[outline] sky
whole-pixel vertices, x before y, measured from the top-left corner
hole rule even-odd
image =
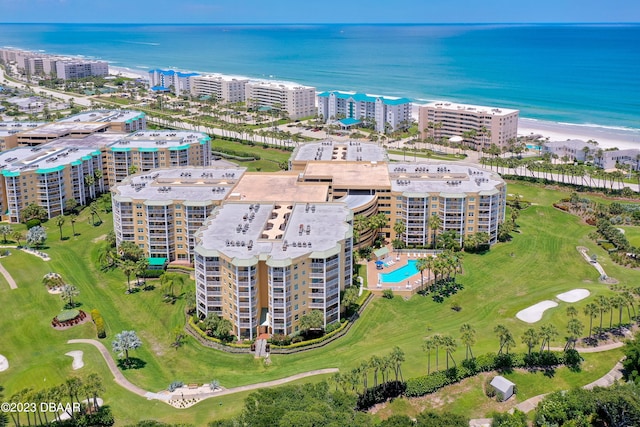
[[[640,22],[640,1],[636,0],[350,0],[170,0],[0,0],[0,22],[5,23],[235,23],[450,23],[618,23]]]

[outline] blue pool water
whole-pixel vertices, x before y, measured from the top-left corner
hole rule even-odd
[[[416,266],[416,260],[409,260],[408,264],[392,272],[388,273],[380,273],[382,283],[396,283],[401,282],[418,273]]]

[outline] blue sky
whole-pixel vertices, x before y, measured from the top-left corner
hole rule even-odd
[[[640,22],[640,1],[634,0],[350,0],[170,0],[0,0],[0,22],[9,23],[32,22],[168,23],[471,23],[502,22]]]

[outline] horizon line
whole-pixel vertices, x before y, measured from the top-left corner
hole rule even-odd
[[[91,21],[83,22],[55,22],[36,21],[32,22],[0,22],[0,25],[22,25],[45,24],[83,25],[87,24],[102,25],[213,25],[268,25],[272,26],[297,25],[408,25],[431,25],[435,26],[460,25],[640,25],[640,21],[603,21],[599,22],[595,21],[591,22],[571,21],[553,21],[545,22],[541,21],[531,22],[522,21],[504,22],[278,22],[274,23],[264,22],[95,22]]]

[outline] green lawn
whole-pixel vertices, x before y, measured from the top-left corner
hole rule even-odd
[[[111,404],[117,419],[123,423],[145,418],[154,418],[169,422],[190,422],[200,424],[207,419],[227,416],[240,410],[244,394],[226,397],[221,408],[215,400],[184,410],[173,409],[162,403],[142,399],[126,392],[110,380],[104,363],[92,347],[65,344],[70,338],[95,338],[95,329],[90,323],[65,331],[54,331],[48,324],[63,306],[60,297],[48,294],[41,283],[42,276],[51,271],[59,272],[67,282],[78,286],[83,310],[99,309],[105,319],[108,337],[103,341],[109,348],[113,335],[125,329],[137,330],[144,345],[132,355],[147,362],[143,369],[124,371],[125,376],[136,385],[153,392],[164,389],[174,380],[202,384],[218,378],[225,388],[275,379],[314,369],[333,367],[349,370],[374,354],[387,354],[395,346],[401,347],[407,355],[402,370],[405,378],[423,375],[426,369],[426,356],[422,349],[423,337],[436,333],[458,336],[461,323],[470,323],[477,331],[476,354],[498,350],[498,341],[492,331],[499,322],[511,329],[520,351],[525,351],[519,337],[529,325],[514,318],[517,311],[545,299],[554,299],[556,294],[579,287],[589,289],[593,295],[577,304],[582,322],[587,323],[581,309],[598,295],[612,293],[606,286],[598,283],[598,272],[582,259],[575,247],[582,244],[595,252],[609,276],[617,278],[622,285],[635,285],[640,273],[617,266],[587,236],[591,229],[575,217],[551,207],[551,203],[568,194],[520,184],[509,184],[509,193],[517,193],[536,204],[523,211],[518,221],[520,233],[516,233],[512,242],[498,245],[485,255],[465,255],[463,276],[458,277],[465,289],[438,305],[429,298],[416,296],[407,301],[400,298],[374,300],[346,336],[320,349],[289,355],[273,355],[270,367],[248,355],[233,355],[201,347],[190,337],[181,349],[170,348],[173,327],[184,325],[182,299],[174,305],[164,303],[158,290],[126,295],[126,277],[118,270],[103,272],[94,267],[101,242],[93,242],[111,229],[111,218],[102,213],[105,223],[97,227],[89,226],[85,212],[75,226],[79,236],[60,242],[57,227],[49,222],[48,252],[53,259],[48,262],[16,250],[1,262],[18,282],[19,290],[10,290],[4,281],[0,279],[0,306],[7,307],[0,315],[0,326],[5,338],[0,352],[9,358],[11,369],[0,374],[6,397],[26,386],[40,387],[59,383],[71,373],[71,359],[63,353],[76,349],[85,350],[87,366],[79,372],[99,372],[107,383],[106,401]],[[563,335],[567,319],[564,310],[569,304],[560,302],[558,308],[548,310],[539,324],[554,323]],[[558,373],[557,377],[541,381],[524,379],[519,386],[524,388],[529,382],[533,390],[564,387],[568,380]],[[461,361],[465,352],[460,344],[454,358]],[[461,305],[460,313],[450,309],[453,301]],[[71,233],[68,220],[63,232],[68,237]],[[596,366],[606,371],[611,367],[604,363]],[[563,345],[560,337],[553,345]],[[577,375],[587,383],[589,377]]]
[[[630,244],[637,247],[640,246],[640,227],[636,226],[620,226],[619,228],[623,229],[625,233],[625,235]]]

